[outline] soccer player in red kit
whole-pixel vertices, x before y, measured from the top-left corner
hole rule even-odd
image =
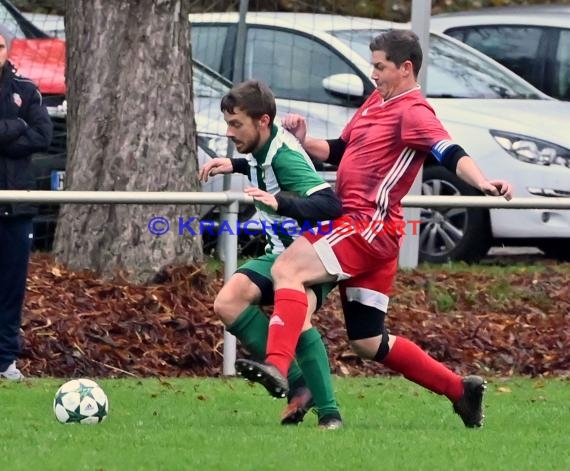
[[[277,259],[272,271],[275,290],[275,309],[270,321],[266,358],[264,364],[242,359],[236,362],[236,368],[245,378],[262,383],[273,396],[282,397],[288,390],[286,375],[292,360],[307,308],[305,287],[328,281],[338,281],[348,337],[354,351],[362,358],[377,361],[422,386],[449,399],[467,427],[480,427],[483,423],[483,397],[486,382],[479,376],[461,377],[431,357],[414,343],[402,337],[390,335],[384,325],[392,285],[397,270],[402,231],[387,230],[403,223],[401,199],[407,194],[426,158],[431,154],[443,165],[484,194],[512,198],[511,185],[503,180],[487,180],[467,153],[453,141],[421,93],[417,80],[422,61],[422,51],[417,37],[412,31],[392,30],[376,36],[370,44],[373,69],[372,76],[377,88],[355,114],[338,139],[326,141],[307,136],[306,122],[300,115],[288,115],[282,125],[295,134],[311,157],[338,165],[336,190],[343,204],[343,217],[330,223],[330,227],[315,234],[308,232],[298,239]],[[330,417],[332,429],[336,418]]]

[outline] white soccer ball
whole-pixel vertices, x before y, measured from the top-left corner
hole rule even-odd
[[[55,395],[53,406],[54,413],[58,421],[65,424],[71,423],[92,424],[96,424],[106,419],[109,409],[109,404],[107,396],[101,387],[95,382],[89,379],[82,378],[69,381],[62,385],[58,390]]]

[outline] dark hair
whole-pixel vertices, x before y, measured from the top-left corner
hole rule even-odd
[[[257,80],[249,80],[234,86],[221,100],[220,108],[222,112],[226,111],[231,114],[235,114],[234,109],[237,107],[244,111],[246,115],[254,119],[259,119],[265,114],[269,115],[270,119],[270,126],[272,125],[276,114],[276,105],[274,95],[268,86],[262,82]]]
[[[394,63],[399,67],[407,60],[412,61],[414,76],[418,76],[422,63],[423,55],[418,37],[413,31],[407,30],[389,30],[378,35],[372,40],[369,47],[371,51],[384,51],[388,60]]]

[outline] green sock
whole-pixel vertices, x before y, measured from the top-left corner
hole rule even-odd
[[[256,361],[264,361],[265,358],[268,335],[269,319],[257,305],[249,305],[238,317],[231,326],[227,327],[228,331],[240,340],[240,341]],[[288,378],[289,384],[291,389],[298,385],[303,383],[302,373],[297,363],[294,361],[289,369]]]
[[[330,370],[330,366],[326,349],[319,332],[314,327],[301,334],[296,351],[296,357],[305,379],[306,383],[312,394],[315,405],[319,418],[330,413],[338,413],[338,407],[334,395]]]

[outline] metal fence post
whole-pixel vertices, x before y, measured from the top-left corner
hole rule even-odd
[[[424,63],[419,74],[418,81],[425,96],[427,87],[427,68],[429,57],[429,27],[431,12],[431,1],[427,0],[412,0],[411,25],[413,30],[418,36],[423,53]],[[413,235],[408,233],[404,240],[402,247],[400,251],[399,264],[399,268],[414,268],[418,266],[419,252],[419,235]],[[421,219],[421,208],[404,208],[404,216],[406,221],[416,221]],[[422,177],[423,169],[420,170],[409,192],[410,195],[421,195],[422,188]],[[408,223],[405,227],[410,227]]]
[[[238,245],[237,224],[238,220],[239,204],[237,201],[233,201],[229,205],[225,206],[222,212],[222,221],[227,221],[229,227],[234,231],[232,234],[224,233],[223,243],[224,243],[223,251],[225,256],[224,263],[224,283],[228,281],[237,269]],[[236,337],[224,329],[223,360],[223,375],[235,375],[236,345]]]

